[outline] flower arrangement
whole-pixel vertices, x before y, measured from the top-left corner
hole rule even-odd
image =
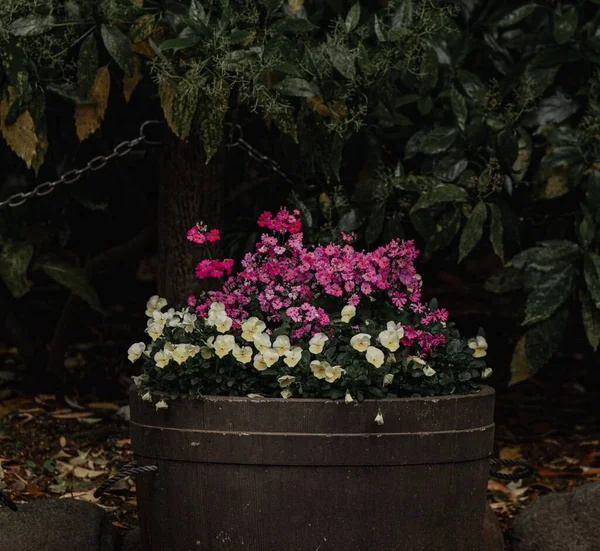
[[[143,373],[134,379],[146,400],[155,402],[157,408],[168,408],[168,400],[181,396],[218,395],[344,399],[347,403],[372,398],[450,394],[476,391],[476,381],[492,373],[483,360],[488,346],[482,332],[474,339],[464,340],[448,319],[448,312],[433,300],[426,306],[421,300],[421,279],[414,266],[418,253],[412,241],[395,240],[370,252],[354,249],[352,235],[342,234],[339,244],[305,246],[298,211],[281,210],[275,215],[265,211],[257,222],[265,230],[253,253],[246,254],[237,273],[232,275],[234,260],[201,260],[196,269],[197,278],[225,278],[221,289],[188,298],[188,306],[179,311],[169,307],[166,300],[155,295],[147,302],[147,331],[152,343],[134,343],[128,350],[129,361],[144,360]],[[220,239],[218,231],[199,224],[188,232],[188,239],[200,245]],[[376,422],[384,422],[379,414]]]

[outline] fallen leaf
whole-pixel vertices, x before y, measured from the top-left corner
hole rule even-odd
[[[80,411],[82,412],[60,413],[58,414],[54,413],[50,415],[56,419],[81,419],[92,416],[94,412],[86,411]]]
[[[600,468],[594,468],[582,467],[582,472],[583,476],[589,476],[600,475]]]
[[[64,397],[66,403],[72,408],[75,409],[84,410],[85,408],[80,405],[77,401],[77,400],[68,396]]]
[[[110,74],[108,66],[103,66],[98,71],[90,90],[89,95],[96,101],[96,105],[77,105],[75,111],[75,124],[79,141],[83,141],[99,129],[103,121],[108,103],[108,99],[110,91]]]
[[[91,417],[87,418],[83,418],[78,420],[82,423],[91,425],[96,424],[102,422],[102,419],[100,418],[94,418]]]
[[[495,480],[491,480],[488,480],[487,489],[491,491],[498,491],[506,493],[510,493],[507,487],[501,483]]]
[[[93,479],[107,474],[107,471],[103,470],[99,470],[97,471],[78,466],[73,469],[73,475],[78,478],[87,479]]]
[[[499,455],[500,459],[518,459],[522,457],[522,450],[518,447],[504,447],[500,449]]]
[[[24,493],[38,497],[45,496],[45,492],[44,492],[34,485],[33,484],[29,484],[23,489]]]
[[[93,402],[91,403],[85,404],[87,408],[91,409],[108,410],[113,411],[117,411],[121,408],[117,404],[109,402]]]
[[[61,448],[65,448],[67,443],[66,438],[63,436],[62,435],[59,439],[59,444]]]
[[[18,94],[15,88],[8,86],[8,97],[4,96],[0,101],[0,130],[6,142],[9,146],[26,164],[30,169],[37,152],[38,138],[36,133],[34,120],[30,112],[26,110],[20,114],[15,122],[8,126],[5,121],[10,109],[18,98]]]
[[[564,477],[575,476],[576,473],[571,472],[567,471],[562,471],[551,469],[545,467],[541,467],[537,469],[537,474],[541,477],[546,477],[550,478],[555,477]]]

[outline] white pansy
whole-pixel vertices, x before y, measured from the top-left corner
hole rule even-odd
[[[291,346],[289,337],[285,335],[280,335],[276,337],[276,338],[272,346],[278,352],[281,357],[285,352],[290,350]]]
[[[234,336],[230,335],[220,335],[215,338],[214,345],[215,354],[221,359],[232,351],[235,345],[235,340]]]
[[[197,317],[195,314],[185,313],[183,317],[182,324],[183,328],[186,333],[190,333],[194,331],[195,327],[195,323],[197,319]]]
[[[168,353],[163,350],[159,350],[154,356],[154,360],[157,368],[164,368],[170,362],[171,358],[171,354]]]
[[[265,333],[259,333],[254,335],[254,344],[256,348],[259,352],[263,354],[266,350],[271,348],[271,341],[269,336]]]
[[[152,339],[154,341],[155,341],[162,336],[164,328],[164,324],[158,323],[154,322],[156,323],[151,323],[147,328],[146,330],[148,334]]]
[[[423,374],[428,377],[430,377],[436,374],[436,371],[430,366],[428,365],[423,368]]]
[[[326,367],[331,365],[325,361],[314,360],[310,362],[310,367],[313,374],[317,379],[324,379],[326,375]]]
[[[302,349],[299,347],[294,347],[293,349],[285,351],[284,356],[284,363],[289,367],[294,367],[298,364],[301,359],[302,355]]]
[[[273,365],[279,360],[280,356],[278,352],[274,349],[270,348],[264,350],[262,354],[263,356],[263,360],[267,366],[267,367],[271,367]]]
[[[248,346],[242,347],[236,345],[232,352],[235,359],[241,363],[246,364],[252,360],[253,352],[252,348]]]
[[[253,366],[257,369],[257,370],[262,371],[266,370],[268,367],[264,360],[263,355],[259,353],[254,356]]]
[[[254,342],[254,337],[259,334],[265,331],[266,327],[263,321],[256,317],[250,317],[242,323],[241,327],[242,329],[242,338],[248,342]]]
[[[371,335],[363,333],[358,334],[353,336],[350,341],[351,346],[356,350],[360,352],[365,352],[370,345],[371,341]]]
[[[384,423],[384,419],[381,410],[378,410],[378,412],[374,420],[378,425],[383,425]]]
[[[225,304],[221,302],[212,302],[209,308],[209,311],[214,312],[224,312],[225,310]]]
[[[176,363],[180,365],[184,363],[188,359],[190,350],[188,344],[177,344],[173,352],[173,359]]]
[[[388,386],[392,384],[394,379],[394,374],[389,373],[385,375],[384,374],[383,383],[383,387]]]
[[[280,392],[281,396],[285,399],[287,399],[293,396],[293,392],[289,388],[285,388]]]
[[[164,327],[173,317],[174,310],[170,309],[169,311],[165,312],[155,311],[152,317],[155,324],[160,324]]]
[[[225,305],[220,302],[216,302],[211,304],[208,315],[205,321],[206,325],[211,326],[216,325],[217,321],[222,318],[226,316]]]
[[[285,388],[290,386],[291,384],[295,382],[296,378],[296,377],[288,375],[284,375],[282,376],[281,376],[277,379],[281,388]]]
[[[215,326],[217,330],[221,333],[226,333],[231,328],[233,320],[225,314],[221,312],[215,319]]]
[[[391,330],[386,330],[379,333],[378,340],[383,347],[393,352],[399,349],[400,338],[396,330],[390,331]]]
[[[341,314],[341,321],[345,323],[349,323],[351,320],[356,314],[356,310],[355,306],[349,305],[347,305],[342,309]]]
[[[332,383],[339,379],[345,371],[339,365],[335,366],[328,365],[325,369],[325,379],[327,382]]]
[[[379,349],[373,346],[369,346],[366,351],[366,358],[368,362],[377,368],[381,367],[385,359],[384,353]]]
[[[309,351],[314,354],[318,354],[321,353],[325,344],[329,339],[325,334],[321,333],[317,333],[310,339],[309,344]]]
[[[407,357],[407,359],[409,367],[412,363],[412,368],[415,369],[421,368],[427,365],[426,361],[421,358],[417,356],[411,356]]]
[[[152,317],[155,311],[159,311],[167,305],[167,300],[158,296],[159,295],[153,295],[148,301],[146,305],[146,309],[145,313],[147,317]]]
[[[131,345],[128,350],[128,358],[130,362],[134,362],[139,359],[145,350],[146,346],[144,342],[139,342]]]
[[[351,394],[347,389],[346,391],[344,400],[346,404],[351,403],[354,401]]]
[[[165,400],[161,400],[155,404],[156,410],[162,409],[166,409],[169,407]]]
[[[405,334],[404,328],[403,328],[401,323],[397,323],[397,324],[393,321],[389,321],[387,324],[387,330],[389,331],[393,331],[397,333],[399,339],[403,338]]]
[[[486,378],[490,377],[493,371],[491,368],[487,367],[483,369],[481,376],[482,379],[486,379]]]
[[[488,344],[485,338],[481,336],[477,336],[476,338],[469,339],[468,343],[468,347],[473,350],[473,357],[477,358],[486,357],[487,353]]]
[[[145,401],[152,402],[152,397],[150,392],[149,391],[142,395],[142,400]]]
[[[201,347],[196,345],[186,344],[187,350],[189,357],[194,357],[201,351]]]

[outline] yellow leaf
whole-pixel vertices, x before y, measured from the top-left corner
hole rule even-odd
[[[123,91],[126,102],[129,103],[132,95],[135,90],[141,79],[141,64],[139,56],[135,56],[135,70],[133,76],[129,77],[126,75],[124,76],[123,85]]]
[[[78,466],[73,469],[73,475],[78,478],[85,479],[93,479],[102,476],[108,472],[101,470],[96,471],[82,467]]]
[[[319,197],[319,203],[321,211],[327,220],[331,222],[332,208],[332,202],[330,198],[326,192],[322,192]]]
[[[329,117],[331,113],[328,107],[324,103],[324,99],[320,96],[315,96],[311,97],[307,97],[306,100],[307,103],[311,108],[322,116]]]
[[[96,101],[96,105],[80,105],[76,106],[75,115],[75,120],[77,135],[80,141],[83,141],[98,130],[103,122],[107,106],[110,89],[110,75],[108,66],[104,66],[99,69],[90,90],[90,96]]]
[[[528,363],[527,363],[525,343],[526,343],[526,338],[524,335],[517,344],[514,350],[510,366],[511,374],[509,385],[512,385],[527,379],[529,375]]]
[[[37,152],[38,142],[34,121],[29,111],[24,111],[12,125],[6,125],[5,120],[12,106],[18,97],[17,91],[12,87],[8,87],[8,97],[3,97],[0,101],[0,130],[5,140],[9,146],[20,158],[24,160],[28,168],[31,168],[32,164]]]
[[[304,3],[304,0],[288,0],[288,4],[292,15],[295,16],[297,13],[302,7]]]
[[[542,191],[540,197],[543,199],[551,199],[563,196],[564,195],[569,192],[568,181],[568,167],[557,167],[550,176],[547,181],[546,185]]]
[[[163,80],[159,86],[159,94],[164,115],[170,129],[177,135],[177,130],[174,124],[173,113],[173,107],[176,91],[176,90],[169,80]]]
[[[154,16],[149,14],[145,15],[140,17],[133,23],[129,32],[129,36],[130,40],[133,44],[145,41],[156,31],[156,24]]]
[[[136,7],[141,8],[143,7],[144,1],[145,0],[132,0],[132,2]]]
[[[518,459],[522,457],[522,450],[518,447],[507,447],[502,447],[499,453],[499,459]]]

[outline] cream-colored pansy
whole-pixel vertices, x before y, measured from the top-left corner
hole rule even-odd
[[[183,316],[182,325],[186,333],[190,333],[194,331],[195,327],[195,323],[198,317],[194,314],[186,313]]]
[[[302,349],[299,347],[295,347],[292,349],[284,352],[284,363],[289,367],[294,367],[298,364],[301,359],[302,355]]]
[[[154,360],[157,368],[163,368],[167,366],[170,361],[172,357],[170,353],[166,352],[163,350],[159,350],[154,356]]]
[[[284,388],[280,393],[283,399],[288,399],[293,396],[293,393],[291,389],[287,388]]]
[[[169,407],[165,400],[161,400],[155,404],[156,410],[162,409],[166,409]]]
[[[291,346],[289,337],[285,335],[280,335],[276,337],[276,338],[272,346],[278,352],[280,356],[285,354],[285,352],[290,350]]]
[[[173,352],[173,359],[176,363],[180,365],[184,363],[188,359],[190,355],[189,345],[185,344],[177,344]]]
[[[407,357],[407,359],[409,367],[412,363],[412,368],[415,369],[422,368],[427,365],[426,361],[421,358],[417,356],[411,356]]]
[[[256,317],[250,317],[242,323],[241,327],[242,329],[242,338],[248,342],[254,342],[255,336],[264,332],[266,328],[265,323]]]
[[[356,314],[356,310],[355,306],[351,305],[347,305],[342,309],[341,314],[341,321],[345,323],[349,323]]]
[[[196,345],[186,344],[187,349],[189,357],[194,357],[200,352],[201,348],[201,347]]]
[[[368,362],[377,368],[381,367],[385,359],[384,353],[379,349],[373,346],[369,346],[366,351],[366,358]]]
[[[288,375],[284,375],[282,376],[281,376],[277,379],[281,388],[285,388],[290,386],[291,384],[295,382],[296,378],[296,377]]]
[[[279,360],[280,356],[278,352],[274,349],[270,348],[268,348],[263,351],[262,356],[263,354],[263,360],[268,367],[270,367],[276,363]]]
[[[371,341],[371,335],[363,333],[358,334],[353,336],[350,341],[351,346],[356,350],[360,352],[365,352],[370,345]]]
[[[478,358],[486,357],[487,353],[488,344],[485,338],[481,336],[477,336],[476,338],[469,339],[468,343],[468,347],[473,350],[473,357]]]
[[[174,316],[174,309],[170,309],[169,311],[165,312],[155,311],[152,317],[154,323],[160,324],[164,327]]]
[[[147,302],[145,314],[149,317],[153,317],[154,312],[158,310],[159,311],[167,305],[167,300],[158,296],[159,295],[153,295]]]
[[[266,370],[268,367],[264,360],[263,355],[259,353],[254,356],[253,366],[257,369],[257,370],[262,371]]]
[[[142,395],[142,400],[145,401],[152,402],[152,397],[150,392],[149,391]]]
[[[393,352],[399,349],[400,338],[396,330],[390,331],[391,330],[386,330],[379,333],[378,340],[383,347]]]
[[[344,400],[346,404],[351,403],[354,401],[351,394],[347,389],[346,391]]]
[[[486,379],[491,376],[491,375],[493,371],[491,368],[487,367],[483,369],[481,376],[482,379]]]
[[[374,420],[378,425],[383,425],[384,423],[384,419],[381,410],[378,410],[378,412]]]
[[[430,377],[436,374],[436,371],[430,366],[428,365],[423,368],[423,374],[428,377]]]
[[[248,346],[242,347],[236,345],[233,350],[233,355],[237,361],[241,363],[246,364],[252,360],[253,352],[252,348]]]
[[[164,328],[164,324],[158,323],[151,323],[147,328],[146,330],[148,334],[152,339],[154,341],[155,341],[162,336]]]
[[[235,340],[234,336],[230,335],[220,335],[215,338],[214,345],[215,354],[221,359],[232,351],[235,345]]]
[[[325,334],[321,333],[317,333],[309,340],[309,351],[314,354],[318,354],[321,353],[325,344],[329,339]]]
[[[205,321],[206,325],[210,326],[214,326],[220,317],[226,316],[225,305],[220,302],[212,303],[209,309],[208,315]]]
[[[331,365],[325,361],[314,360],[310,362],[310,367],[313,374],[317,379],[324,379],[326,375],[326,367]]]
[[[230,330],[233,320],[228,316],[222,312],[216,316],[214,325],[219,333],[225,333]]]
[[[128,350],[128,358],[130,362],[134,362],[139,359],[145,350],[146,346],[144,342],[139,342],[131,345]]]
[[[257,350],[262,354],[272,346],[270,338],[268,334],[264,333],[259,333],[254,335],[254,344]]]
[[[405,334],[404,328],[403,328],[401,323],[396,323],[393,321],[389,321],[387,324],[387,330],[390,331],[395,331],[397,334],[399,339],[403,338]]]
[[[325,369],[325,380],[330,383],[332,383],[339,379],[345,371],[339,365],[335,366],[328,365]]]
[[[394,374],[389,373],[385,375],[384,374],[383,383],[383,387],[388,386],[392,384],[394,379]]]

